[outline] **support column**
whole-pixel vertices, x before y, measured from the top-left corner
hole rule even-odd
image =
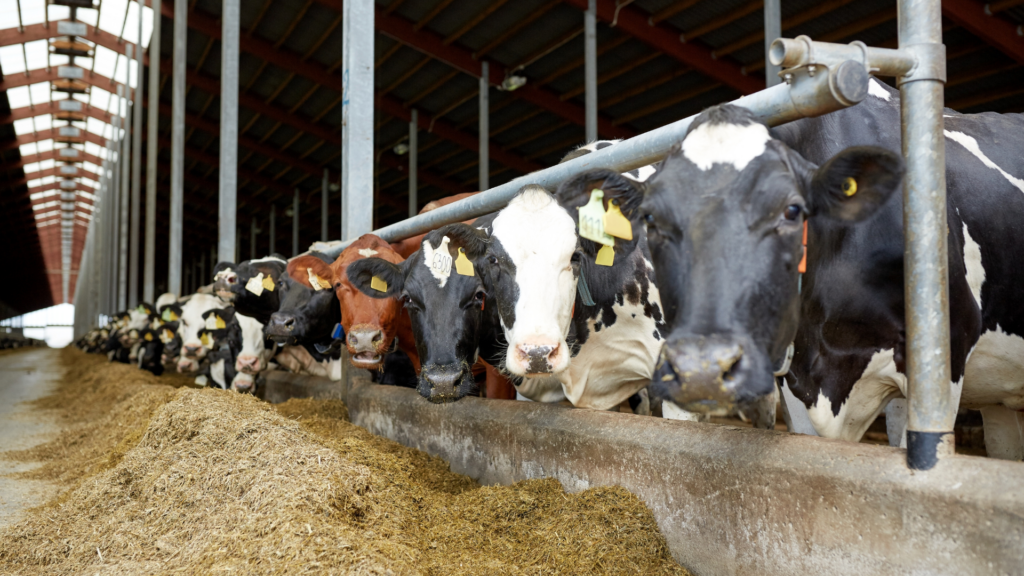
[[[940,0],[898,0],[899,48],[914,51],[919,61],[911,81],[898,77],[901,95],[902,144],[907,170],[903,182],[905,253],[905,283],[907,347],[906,367],[909,393],[909,407],[907,431],[907,462],[910,469],[927,470],[935,466],[937,459],[954,453],[953,427],[958,402],[952,393],[950,360],[945,151],[943,114],[945,73],[945,48],[942,42],[942,16]]]
[[[161,41],[161,0],[150,0],[152,4],[153,28],[149,46],[150,64],[148,94],[149,101],[147,135],[146,211],[145,218],[145,238],[143,274],[143,299],[151,304],[155,303],[155,251],[158,139],[160,75]]]
[[[587,9],[584,13],[584,37],[585,59],[585,126],[586,142],[597,141],[598,135],[597,58],[596,22],[596,0],[589,0]]]
[[[489,189],[489,69],[488,62],[484,61],[481,65],[481,76],[479,80],[479,138],[478,191],[484,191]]]
[[[329,234],[328,230],[329,226],[329,171],[325,167],[323,175],[321,193],[322,200],[321,223],[321,240],[325,242],[329,241]]]
[[[219,186],[219,253],[222,260],[235,252],[233,244],[237,222],[237,150],[238,128],[239,43],[240,0],[223,0],[221,52],[221,72]]]
[[[182,249],[184,166],[186,45],[187,39],[187,20],[188,2],[180,0],[174,3],[174,35],[172,81],[172,136],[171,159],[171,178],[168,291],[180,295],[182,286]]]
[[[276,206],[272,204],[269,219],[269,253],[273,255],[276,251]]]
[[[769,58],[770,46],[773,41],[781,36],[781,0],[764,0],[764,50],[766,81],[766,86],[771,87],[781,82],[778,74],[780,67],[772,64]]]
[[[373,230],[373,172],[375,164],[373,139],[374,133],[374,16],[375,4],[373,0],[346,0],[343,4],[342,150],[341,177],[342,207],[341,240],[356,238]],[[297,255],[297,235],[295,245]]]
[[[413,218],[418,212],[418,111],[414,108],[411,112],[411,121],[409,127],[409,166],[408,181],[409,185],[408,200],[408,216]]]
[[[299,214],[300,210],[299,206],[300,200],[300,193],[297,187],[294,192],[293,202],[292,231],[292,255],[293,257],[299,254]]]
[[[118,310],[125,310],[128,305],[127,291],[128,281],[128,248],[130,196],[131,134],[132,111],[131,106],[131,87],[127,82],[123,92],[124,117],[123,122],[124,129],[121,144],[121,158],[120,167],[121,171],[119,183],[120,189],[120,206],[118,288]],[[133,44],[125,44],[126,67],[130,68],[130,63],[133,53]]]
[[[138,35],[139,43],[135,48],[136,76],[133,103],[133,115],[132,124],[134,128],[132,136],[131,173],[131,216],[129,248],[128,303],[128,308],[134,308],[138,306],[139,272],[141,245],[140,241],[141,209],[142,116],[143,108],[142,101],[143,57],[142,39],[143,11],[140,4],[138,22]]]

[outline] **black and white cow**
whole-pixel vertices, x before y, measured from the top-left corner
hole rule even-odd
[[[137,364],[140,369],[147,370],[157,376],[161,376],[165,368],[162,359],[164,348],[164,344],[159,333],[163,330],[163,326],[159,328],[146,328],[141,331],[140,343],[137,353]]]
[[[859,221],[883,204],[899,185],[903,171],[900,157],[877,147],[844,150],[819,169],[769,134],[769,130],[745,109],[725,104],[705,111],[694,121],[682,143],[669,154],[657,175],[647,183],[646,196],[639,210],[643,215],[670,331],[650,389],[652,396],[691,411],[715,411],[771,394],[776,390],[772,367],[781,364],[796,331],[798,318],[798,271],[804,218]],[[856,182],[855,195],[842,192],[852,178]]]
[[[260,259],[249,260],[236,265],[229,263],[220,263],[215,271],[214,293],[232,304],[239,313],[254,318],[264,324],[268,323],[272,314],[280,309],[280,285],[286,275],[287,261],[281,256],[276,254]]]
[[[178,372],[196,372],[199,368],[199,363],[206,355],[209,350],[200,340],[199,331],[205,327],[204,315],[208,310],[224,308],[227,304],[216,296],[205,294],[194,294],[182,305],[178,329],[178,334],[181,338],[182,344],[177,366]]]
[[[1024,245],[1024,115],[988,113],[965,115],[946,109],[945,114],[949,289],[951,324],[952,410],[959,406],[982,411],[987,449],[990,456],[1019,460],[1024,458],[1024,334],[1024,312],[1018,302],[1024,279],[1024,261],[1018,247]],[[821,435],[857,441],[889,400],[906,395],[902,199],[898,198],[860,226],[853,227],[837,221],[810,219],[808,230],[808,260],[801,302],[801,318],[789,384],[796,397],[806,406],[813,425]],[[797,121],[775,129],[776,136],[811,161],[819,163],[846,146],[875,144],[894,152],[901,150],[899,93],[872,78],[867,99],[858,106],[820,118]]]
[[[263,326],[256,320],[237,312],[232,306],[221,309],[211,309],[203,314],[204,327],[199,333],[200,340],[210,349],[207,355],[209,370],[209,376],[218,387],[244,392],[254,392],[257,378],[267,368],[271,351],[264,347]]]
[[[492,216],[484,216],[471,226],[460,223],[444,226],[427,234],[421,242],[421,248],[402,262],[396,263],[374,257],[357,260],[347,266],[347,279],[363,293],[374,298],[399,298],[409,315],[421,368],[417,381],[417,391],[433,403],[451,402],[478,391],[471,368],[480,356],[491,363],[499,363],[504,348],[499,325],[496,302],[491,300],[488,308],[488,292],[478,271],[485,263],[488,235],[476,227],[487,227]],[[460,258],[470,264],[459,263]]]

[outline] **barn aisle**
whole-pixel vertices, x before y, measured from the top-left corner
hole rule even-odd
[[[36,348],[0,353],[0,450],[4,451],[28,449],[50,439],[58,430],[53,418],[43,412],[32,407],[29,402],[52,392],[64,371],[59,360],[59,350],[48,348]],[[0,527],[9,524],[17,520],[24,509],[44,503],[53,487],[46,481],[10,478],[11,474],[35,468],[38,464],[27,462],[16,462],[5,459],[0,452]]]

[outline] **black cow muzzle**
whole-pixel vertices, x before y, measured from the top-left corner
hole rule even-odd
[[[758,361],[760,356],[750,342],[745,339],[718,334],[709,336],[690,336],[671,338],[663,347],[650,389],[656,397],[674,402],[685,410],[702,413],[715,413],[731,410],[737,403],[751,400],[762,395],[759,390],[762,379],[757,377],[757,367],[764,363]],[[766,374],[770,383],[772,375]]]

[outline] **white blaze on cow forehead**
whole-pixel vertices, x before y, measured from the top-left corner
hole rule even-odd
[[[886,90],[881,85],[876,79],[872,78],[869,81],[868,93],[872,96],[879,98],[886,101],[890,100],[892,95]]]
[[[368,248],[358,250],[358,253],[365,258],[368,258],[377,255],[378,251]]]
[[[957,131],[943,130],[946,137],[956,142],[965,148],[981,161],[986,167],[996,170],[1008,181],[1015,187],[1024,192],[1024,179],[1017,178],[1009,174],[987,157],[981,149],[976,139],[962,132]]]
[[[283,264],[287,265],[286,261],[280,258],[272,256],[268,256],[260,259],[253,259],[249,261],[249,264],[259,264],[263,263],[274,262]]]
[[[982,264],[981,252],[978,244],[971,236],[968,230],[968,226],[965,222],[963,225],[964,243],[964,259],[966,271],[966,279],[977,304],[981,309],[982,305],[981,295],[986,274]]]
[[[764,153],[767,143],[771,138],[766,126],[757,122],[744,125],[728,123],[704,123],[687,135],[682,144],[682,153],[701,170],[710,170],[715,163],[731,164],[739,171],[743,171],[750,161]]]
[[[448,248],[450,241],[449,236],[444,236],[439,244],[436,248],[431,245],[429,240],[424,239],[422,246],[424,260],[424,264],[439,283],[439,288],[444,288],[451,273],[452,259]]]
[[[242,334],[242,347],[240,355],[249,355],[262,357],[264,350],[264,325],[257,320],[251,317],[236,313],[235,318],[238,322],[240,326]]]

